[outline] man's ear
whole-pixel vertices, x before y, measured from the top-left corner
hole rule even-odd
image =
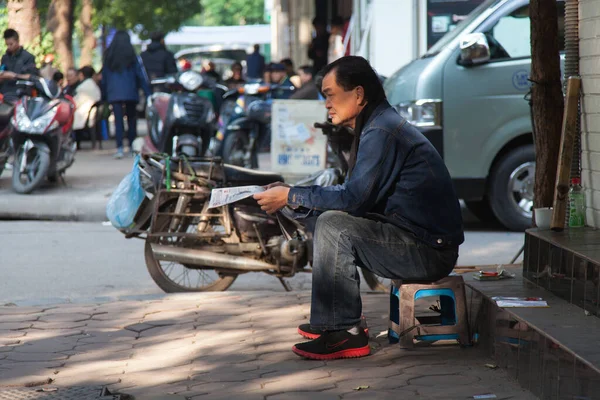
[[[363,87],[361,86],[357,86],[357,90],[356,93],[358,102],[359,100],[359,105],[363,107],[366,103],[365,92]]]

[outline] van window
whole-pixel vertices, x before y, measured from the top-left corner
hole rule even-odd
[[[529,5],[522,7],[503,17],[486,33],[490,45],[491,59],[499,59],[529,57],[531,56]],[[557,2],[559,39],[560,51],[564,51],[564,2]]]

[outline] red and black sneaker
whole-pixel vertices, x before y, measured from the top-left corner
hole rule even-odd
[[[296,344],[292,349],[294,353],[307,359],[322,360],[329,360],[345,358],[356,358],[366,356],[370,354],[369,337],[362,328],[357,335],[353,335],[346,330],[334,331],[323,331],[319,338],[308,342]]]
[[[318,329],[312,328],[310,324],[303,324],[299,326],[298,326],[297,330],[300,335],[308,339],[316,339],[320,337],[323,332],[322,330]]]
[[[316,339],[320,337],[323,332],[321,329],[312,328],[310,324],[303,324],[298,326],[297,330],[300,335],[308,339]],[[368,328],[366,325],[366,319],[362,316],[360,327],[364,329],[364,330],[368,337]]]

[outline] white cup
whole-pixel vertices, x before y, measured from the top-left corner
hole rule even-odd
[[[535,208],[534,211],[535,218],[535,222],[538,228],[542,230],[547,230],[551,228],[551,224],[553,212],[553,207],[546,207],[544,208]]]

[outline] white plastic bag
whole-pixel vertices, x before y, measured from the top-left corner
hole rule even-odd
[[[141,185],[140,178],[140,173],[138,168],[140,157],[138,154],[134,161],[133,167],[131,172],[125,176],[111,196],[106,207],[106,214],[113,226],[119,229],[129,228],[134,222],[134,218],[145,196],[145,193]]]

